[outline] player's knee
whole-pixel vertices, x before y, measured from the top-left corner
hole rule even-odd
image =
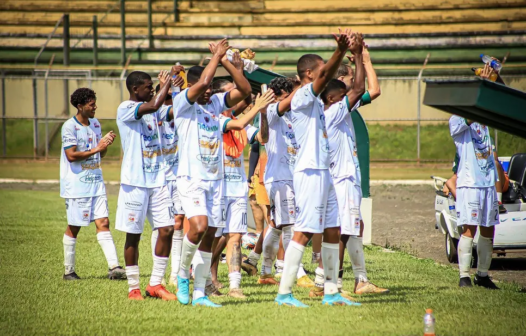
[[[98,223],[97,227],[100,229],[107,230],[109,230],[110,225],[109,220],[108,218],[103,218],[98,220],[97,219]]]
[[[183,228],[184,219],[184,215],[176,215],[175,218],[175,222],[174,229],[177,230],[182,230]]]
[[[467,237],[472,238],[475,236],[477,229],[477,227],[473,225],[463,225],[462,228],[462,235]]]
[[[492,226],[493,227],[481,227],[480,230],[480,235],[486,238],[490,238],[493,239],[494,237],[494,229],[496,229]]]
[[[159,237],[163,239],[171,239],[173,235],[174,231],[174,227],[172,226],[169,226],[161,228],[158,229]]]
[[[125,247],[138,247],[140,240],[141,234],[137,234],[127,233],[126,238]]]

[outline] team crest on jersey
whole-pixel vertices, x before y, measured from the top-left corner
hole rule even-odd
[[[152,131],[153,129],[153,127],[149,124],[147,124],[147,127],[149,131]]]
[[[204,117],[205,122],[207,122],[207,124],[210,120],[211,119],[207,116]]]
[[[471,213],[471,217],[473,220],[477,220],[478,218],[478,210],[472,210]]]
[[[287,128],[292,129],[292,125],[290,123],[286,125],[289,127]]]
[[[94,123],[94,127],[96,128],[100,128],[100,124],[96,123]]]
[[[134,213],[129,213],[128,218],[128,222],[133,223],[137,222],[136,221],[136,214]]]
[[[89,221],[89,210],[84,210],[83,213],[83,221]]]
[[[200,206],[200,203],[199,199],[195,199],[193,200],[194,206]]]
[[[170,126],[172,129],[176,126],[174,126],[174,121],[172,121],[170,122]]]

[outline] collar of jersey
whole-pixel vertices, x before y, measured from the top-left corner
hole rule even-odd
[[[84,127],[86,127],[90,125],[90,122],[88,118],[88,125],[86,126],[82,124],[77,120],[76,116],[75,116],[72,118],[76,121],[75,122]]]

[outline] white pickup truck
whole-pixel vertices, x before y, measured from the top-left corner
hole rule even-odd
[[[500,224],[496,226],[494,240],[494,252],[499,256],[505,256],[507,252],[514,250],[526,250],[526,152],[512,156],[509,164],[508,173],[510,180],[510,186],[508,192],[503,195],[503,204],[508,213],[500,214]],[[457,225],[457,218],[450,212],[448,196],[442,191],[443,186],[447,179],[433,176],[436,191],[435,206],[436,228],[440,230],[445,236],[445,248],[448,261],[452,263],[458,263],[457,247],[460,236],[460,231]],[[479,234],[477,231],[474,241],[474,247],[475,249]],[[476,253],[472,253],[474,258],[473,263],[476,264]]]

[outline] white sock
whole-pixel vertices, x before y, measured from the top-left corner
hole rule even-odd
[[[97,233],[97,238],[98,242],[102,249],[107,261],[109,270],[119,266],[117,254],[114,242],[110,231],[105,231]]]
[[[181,255],[181,259],[180,268],[178,274],[181,278],[188,279],[190,278],[190,269],[193,257],[196,252],[198,245],[191,243],[188,239],[186,235],[183,239]]]
[[[307,275],[304,269],[304,267],[303,263],[300,263],[300,265],[298,269],[297,275],[296,275],[298,280],[299,279],[304,276]]]
[[[258,263],[261,256],[261,255],[254,252],[254,250],[252,250],[249,254],[248,259],[249,263],[255,266],[257,266]]]
[[[126,272],[129,288],[129,292],[130,292],[135,289],[140,289],[139,284],[139,268],[138,264],[133,266],[126,266],[125,270]]]
[[[338,277],[339,263],[339,243],[334,244],[330,243],[322,242],[322,259],[324,270],[325,279],[324,290],[324,295],[330,295],[338,293],[337,281]]]
[[[502,202],[502,193],[498,192],[497,191],[498,201],[501,202]]]
[[[459,269],[460,277],[470,277],[469,270],[470,272],[472,256],[473,238],[471,238],[461,235],[458,245],[458,249]]]
[[[293,225],[287,225],[282,228],[282,233],[283,247],[285,251],[286,251],[290,242],[292,238],[293,232]]]
[[[276,274],[281,273],[283,272],[284,262],[283,260],[276,260],[275,266],[276,270]]]
[[[175,279],[179,270],[181,261],[181,256],[183,240],[184,235],[183,230],[174,230],[174,232],[172,242],[171,254],[172,258],[171,269],[171,276],[174,280]]]
[[[277,250],[275,247],[277,242],[279,247],[279,241],[281,233],[281,230],[276,229],[268,226],[267,232],[263,240],[263,249],[262,247],[263,260],[261,272],[261,275],[272,274],[272,265],[277,254]]]
[[[366,282],[368,281],[366,272],[364,251],[363,246],[363,238],[356,236],[350,236],[346,247],[351,260],[352,266],[353,271],[355,279],[361,282]]]
[[[195,254],[194,263],[193,265],[194,269],[194,285],[193,300],[195,300],[205,296],[205,292],[206,282],[210,270],[212,255],[213,254],[209,252],[205,252],[197,250]]]
[[[477,274],[484,277],[488,276],[488,272],[491,264],[492,259],[493,247],[493,239],[485,237],[479,234],[479,239],[477,245],[478,262],[477,267]]]
[[[238,271],[234,272],[229,273],[229,274],[230,289],[236,289],[240,288],[241,277],[242,277],[241,273]]]
[[[322,269],[323,268],[317,267],[315,271],[315,286],[321,288],[325,287],[324,286],[324,270]]]
[[[295,241],[291,241],[285,253],[285,261],[284,266],[283,273],[279,287],[278,294],[288,294],[292,293],[292,287],[295,281],[299,266],[301,262],[305,248],[305,247]]]
[[[157,240],[158,236],[158,230],[153,230],[151,236],[151,245],[152,257],[155,257],[156,255],[155,253]]]
[[[65,273],[66,275],[75,272],[75,252],[76,238],[73,238],[68,236],[64,234],[63,238],[64,254],[64,259]]]
[[[153,267],[149,285],[154,286],[161,284],[164,277],[168,262],[169,258],[168,257],[164,257],[154,256],[153,259]]]

